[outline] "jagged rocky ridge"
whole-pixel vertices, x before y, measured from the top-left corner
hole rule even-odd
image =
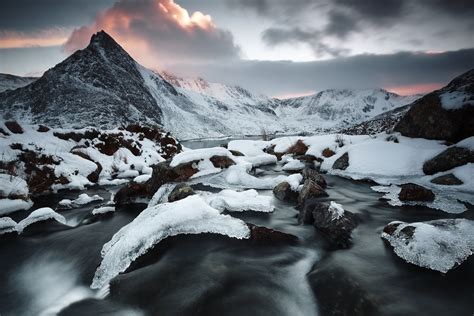
[[[139,122],[150,125],[157,124],[183,139],[232,135],[261,134],[263,129],[268,133],[286,133],[313,132],[344,127],[363,121],[381,113],[412,102],[417,96],[402,97],[380,89],[372,90],[325,90],[313,96],[280,100],[253,93],[243,88],[207,82],[203,79],[184,79],[165,72],[160,73],[144,68],[135,61],[108,35],[102,31],[93,36],[88,47],[73,54],[68,58],[45,73],[40,79],[25,87],[0,93],[0,112],[4,119],[27,120],[31,123],[42,123],[54,127],[83,127],[92,125],[103,128],[113,128]]]

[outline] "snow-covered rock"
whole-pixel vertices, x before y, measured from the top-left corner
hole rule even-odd
[[[44,207],[36,210],[30,213],[29,216],[18,223],[17,228],[18,233],[22,233],[26,227],[38,222],[49,220],[54,220],[62,224],[66,224],[66,219],[61,215],[56,212],[52,209],[48,207]]]
[[[251,190],[240,191],[228,190],[223,190],[218,193],[204,195],[204,198],[209,205],[220,211],[226,210],[230,212],[255,211],[258,212],[272,212],[274,209],[271,196],[260,195],[256,190],[251,189]]]
[[[422,267],[438,271],[445,273],[459,265],[473,253],[474,249],[474,221],[463,219],[444,219],[427,222],[407,223],[397,221],[389,223],[384,229],[381,236],[392,246],[394,251],[399,257],[408,262]]]
[[[7,197],[18,196],[27,197],[29,193],[28,185],[25,180],[20,177],[6,174],[0,174],[0,197]]]
[[[102,130],[89,128],[79,129],[50,129],[46,131],[42,130],[36,125],[22,124],[23,133],[0,137],[0,157],[2,164],[0,171],[0,197],[6,196],[26,198],[29,194],[35,194],[62,189],[82,189],[95,183],[103,185],[111,185],[125,183],[138,176],[149,175],[152,170],[151,166],[171,157],[181,149],[181,145],[168,134],[158,129],[153,129],[137,126],[128,126],[124,129]],[[13,171],[17,176],[10,176],[5,173]],[[0,127],[4,122],[0,122]]]
[[[12,233],[17,232],[17,223],[9,217],[3,217],[1,218],[0,219],[0,235]]]
[[[102,261],[95,273],[91,288],[95,289],[100,288],[108,284],[112,278],[125,271],[135,259],[144,254],[156,244],[168,237],[183,234],[192,234],[211,233],[220,234],[239,239],[249,238],[250,234],[248,226],[240,220],[222,214],[217,210],[208,205],[201,197],[194,195],[172,203],[167,203],[147,208],[143,211],[129,224],[121,228],[102,249]]]
[[[103,201],[102,197],[98,195],[89,196],[87,193],[82,193],[84,194],[80,194],[75,200],[65,199],[61,200],[58,204],[63,207],[74,207],[83,205],[96,201]]]
[[[9,214],[20,210],[26,210],[33,206],[33,202],[29,200],[17,199],[0,199],[0,216],[3,215]]]
[[[102,207],[94,208],[92,211],[92,215],[100,215],[108,213],[115,212],[115,207],[113,206],[100,206]]]

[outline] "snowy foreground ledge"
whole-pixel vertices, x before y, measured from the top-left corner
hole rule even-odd
[[[463,219],[443,219],[428,222],[406,223],[397,221],[389,223],[385,228],[381,237],[387,241],[393,248],[394,251],[399,257],[408,262],[422,267],[446,273],[460,264],[474,253],[474,221]]]
[[[94,276],[91,288],[97,289],[106,285],[116,276],[127,269],[132,262],[165,238],[181,234],[190,234],[211,233],[224,235],[240,239],[246,239],[250,237],[250,230],[244,222],[228,215],[222,215],[218,210],[208,205],[199,195],[194,195],[173,203],[167,203],[147,208],[129,224],[120,229],[102,249],[102,255],[103,259]]]

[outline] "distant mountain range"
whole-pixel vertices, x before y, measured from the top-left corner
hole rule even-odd
[[[194,79],[181,78],[169,73],[152,71],[140,65],[107,34],[103,31],[93,35],[87,48],[75,52],[65,60],[46,72],[38,80],[4,75],[0,77],[0,87],[8,87],[15,90],[6,90],[0,94],[0,114],[5,119],[27,120],[32,123],[41,123],[55,127],[76,127],[95,126],[103,128],[111,128],[132,123],[152,124],[159,125],[182,139],[236,135],[256,135],[262,132],[288,134],[304,132],[310,133],[344,128],[363,122],[383,113],[411,103],[421,96],[400,96],[382,89],[364,90],[333,89],[323,91],[311,96],[281,100],[254,93],[240,87],[208,82],[202,78]]]
[[[33,82],[39,78],[35,77],[25,77],[17,76],[9,74],[1,74],[0,72],[0,92],[2,92],[8,90],[14,90],[18,88],[23,87]]]

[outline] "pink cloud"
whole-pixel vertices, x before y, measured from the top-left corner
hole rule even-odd
[[[69,33],[65,30],[61,29],[47,29],[49,30],[44,30],[32,32],[3,31],[0,31],[0,49],[7,48],[39,47],[56,46],[63,45],[67,41]]]
[[[446,84],[440,83],[430,83],[426,84],[418,84],[399,86],[387,87],[386,90],[401,95],[402,95],[425,94],[433,91],[439,89],[445,85]]]
[[[71,52],[83,48],[87,45],[92,34],[100,30],[104,30],[117,40],[131,55],[146,66],[159,67],[165,64],[180,62],[208,61],[218,59],[230,59],[238,57],[240,53],[239,47],[235,44],[231,32],[219,29],[213,22],[211,16],[198,11],[191,14],[185,9],[172,0],[121,0],[111,8],[99,13],[93,23],[75,30],[65,44],[66,51]]]

